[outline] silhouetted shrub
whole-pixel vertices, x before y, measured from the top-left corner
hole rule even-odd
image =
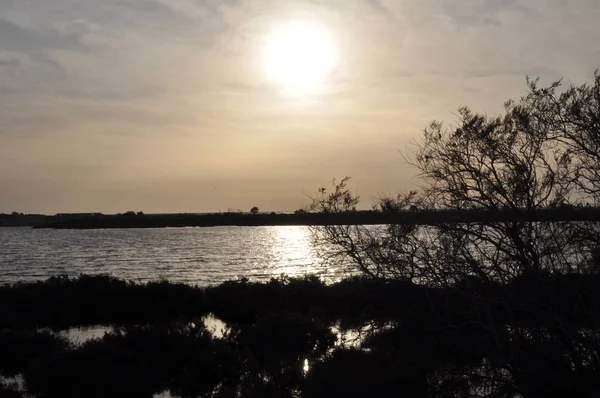
[[[354,277],[328,286],[315,277],[274,279],[267,283],[229,282],[215,287],[199,288],[167,283],[135,284],[107,277],[53,278],[42,282],[1,287],[0,292],[2,313],[7,317],[0,322],[14,329],[0,332],[0,372],[9,375],[23,373],[30,393],[43,397],[74,396],[146,396],[167,389],[181,396],[209,396],[215,390],[222,396],[277,397],[361,396],[368,391],[385,396],[400,395],[447,398],[476,396],[475,391],[488,391],[487,398],[554,396],[584,396],[598,390],[600,347],[598,278],[581,275],[540,274],[535,278],[522,276],[504,284],[465,280],[448,287],[426,287],[410,282]],[[19,327],[81,325],[101,320],[115,325],[140,324],[122,327],[102,338],[73,347],[47,332],[39,333]],[[227,322],[230,329],[222,339],[215,339],[203,328],[190,324],[210,312]],[[353,349],[340,345],[332,330],[334,326],[342,331],[352,331],[360,335]],[[307,375],[303,370],[304,359],[311,365]]]
[[[39,332],[4,330],[0,332],[0,374],[12,377],[27,370],[30,363],[43,357],[66,351],[69,347],[69,343],[63,338],[53,335],[48,332]]]
[[[23,396],[18,392],[8,386],[7,386],[0,384],[0,397],[5,398],[23,398]]]
[[[306,397],[362,397],[366,396],[381,397],[397,397],[401,396],[414,397],[427,397],[428,384],[425,375],[407,366],[399,359],[384,353],[376,354],[355,349],[341,349],[336,351],[327,359],[314,364],[308,374],[304,392]]]
[[[172,319],[183,316],[198,317],[208,313],[202,289],[195,288],[187,285],[164,282],[151,282],[147,284],[136,284],[123,281],[107,276],[89,276],[83,275],[76,279],[71,279],[64,277],[52,277],[46,281],[0,287],[0,327],[23,328],[51,327],[56,329],[84,325],[138,323],[151,320]]]
[[[45,397],[73,397],[148,396],[169,388],[186,396],[201,396],[210,393],[221,383],[236,372],[237,359],[224,343],[214,340],[203,327],[192,327],[179,325],[124,328],[105,335],[103,339],[89,341],[76,350],[66,351],[36,363],[25,375],[28,391],[34,394]]]

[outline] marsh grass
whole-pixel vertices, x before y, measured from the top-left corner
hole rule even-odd
[[[266,283],[239,281],[203,288],[167,283],[135,284],[108,277],[52,278],[44,282],[0,287],[0,296],[12,299],[0,306],[0,373],[6,376],[23,374],[28,395],[43,397],[149,397],[165,391],[180,397],[320,397],[344,396],[479,397],[590,397],[598,391],[600,376],[600,294],[596,278],[572,275],[515,280],[509,284],[460,284],[445,288],[428,288],[404,282],[386,282],[354,277],[329,286],[313,276],[299,279],[278,278]],[[60,329],[100,324],[110,327],[105,335],[75,344],[61,334],[38,328]],[[223,322],[223,333],[216,333],[204,324],[210,316]],[[352,336],[354,341],[346,345],[340,336]],[[4,386],[7,396],[19,394]]]

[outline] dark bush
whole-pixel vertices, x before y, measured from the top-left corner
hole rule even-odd
[[[15,331],[11,330],[0,331],[0,374],[12,377],[27,370],[30,363],[43,357],[67,351],[69,348],[69,343],[63,338],[54,335],[48,332]]]
[[[238,365],[238,359],[223,342],[214,340],[203,327],[193,327],[178,325],[123,328],[105,335],[103,339],[89,341],[76,350],[63,352],[36,363],[25,375],[28,391],[42,397],[67,397],[148,396],[169,389],[185,396],[202,396],[210,393],[221,383],[236,374],[235,369]]]

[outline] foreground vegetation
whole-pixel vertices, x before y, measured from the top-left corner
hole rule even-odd
[[[231,282],[213,287],[201,288],[164,282],[136,284],[104,276],[82,276],[78,279],[52,278],[44,282],[10,285],[0,287],[0,375],[23,374],[29,394],[42,397],[148,396],[168,389],[177,396],[306,397],[357,396],[465,397],[476,396],[499,397],[591,397],[600,392],[600,323],[600,278],[591,276],[547,277],[534,280],[516,280],[510,284],[472,284],[468,279],[450,287],[433,288],[406,282],[355,278],[328,285],[313,277],[298,279],[279,278],[263,284],[244,281]],[[76,346],[42,328],[64,329],[68,327],[99,324],[115,326],[115,330],[101,338]],[[211,335],[203,325],[202,317],[211,313],[226,322],[230,329],[220,338]],[[333,330],[352,330],[359,338],[355,344],[345,344]],[[471,300],[475,291],[479,300]]]

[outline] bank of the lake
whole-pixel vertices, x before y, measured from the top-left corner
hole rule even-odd
[[[535,280],[516,280],[506,285],[461,283],[445,288],[428,288],[410,283],[353,278],[327,285],[314,276],[296,279],[278,278],[262,284],[242,280],[205,288],[165,282],[132,283],[105,276],[82,276],[76,279],[54,278],[41,282],[0,286],[0,375],[24,377],[27,393],[38,397],[64,397],[149,396],[168,390],[173,396],[190,397],[378,397],[410,396],[415,398],[478,397],[592,397],[600,391],[600,367],[595,359],[600,350],[600,294],[597,288],[600,279],[587,276],[541,276]],[[80,344],[71,344],[59,331],[86,325],[111,326],[107,334]],[[213,334],[202,322],[208,314],[223,321],[227,328],[222,335]],[[356,341],[343,340],[341,331],[352,331]],[[3,393],[19,397],[5,385]]]

